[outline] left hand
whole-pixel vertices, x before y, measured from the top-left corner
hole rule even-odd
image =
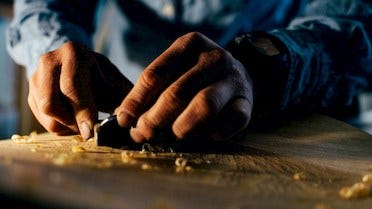
[[[106,57],[93,51],[87,47],[81,44],[72,42],[67,42],[54,51],[47,52],[40,57],[38,66],[34,73],[29,80],[29,89],[28,102],[31,110],[35,117],[46,130],[61,135],[80,133],[83,138],[87,139],[93,136],[93,128],[95,123],[98,122],[98,111],[113,112],[116,106],[120,104],[122,100],[132,87],[132,83],[125,77],[120,72]]]
[[[169,128],[173,135],[180,139],[192,134],[201,132],[210,136],[216,140],[228,139],[248,126],[252,111],[253,97],[251,80],[244,66],[228,52],[200,33],[192,32],[179,38],[164,52],[158,57],[145,69],[132,89],[115,111],[118,117],[119,126],[132,127],[130,133],[134,141],[139,142],[150,140],[161,130]]]

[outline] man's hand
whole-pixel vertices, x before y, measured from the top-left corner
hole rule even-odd
[[[33,113],[39,122],[50,132],[54,132],[60,135],[76,133],[80,133],[85,140],[93,135],[93,127],[98,118],[98,111],[113,112],[114,108],[118,106],[124,97],[133,86],[118,70],[107,58],[79,44],[70,42],[63,45],[58,49],[41,56],[37,70],[32,76],[29,81],[29,90],[28,103]]]
[[[228,52],[206,37],[198,33],[189,33],[179,38],[163,53],[158,57],[146,68],[133,88],[115,111],[118,116],[119,125],[127,127],[133,127],[130,132],[132,138],[137,142],[142,142],[152,139],[161,129],[169,129],[177,138],[181,139],[191,134],[201,132],[209,135],[216,140],[227,139],[247,127],[251,116],[253,100],[252,85],[250,78],[243,65]]]

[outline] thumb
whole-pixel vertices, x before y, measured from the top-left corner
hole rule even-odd
[[[93,136],[93,130],[94,124],[98,117],[98,114],[94,105],[90,105],[92,106],[78,107],[76,106],[74,109],[76,122],[77,122],[80,134],[84,140],[86,140]]]

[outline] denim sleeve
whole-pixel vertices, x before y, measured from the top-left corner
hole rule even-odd
[[[81,0],[77,1],[69,0],[62,1],[54,0],[14,0],[14,16],[6,32],[6,37],[7,51],[16,63],[25,67],[28,77],[30,77],[35,70],[40,56],[46,52],[51,51],[57,48],[63,43],[69,41],[79,42],[91,46],[92,44],[92,34],[94,30],[94,13],[96,5],[96,1],[90,0]]]
[[[351,1],[347,0],[312,0],[308,5],[304,16],[294,19],[287,28],[270,31],[270,33],[280,39],[286,46],[288,50],[290,59],[289,69],[286,76],[287,81],[284,88],[284,92],[280,104],[281,109],[301,108],[316,109],[331,109],[340,105],[347,106],[351,105],[356,96],[363,91],[371,90],[372,80],[372,44],[371,46],[372,21],[371,17],[372,11],[372,5],[371,1],[355,0]]]

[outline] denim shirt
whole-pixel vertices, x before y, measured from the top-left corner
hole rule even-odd
[[[242,34],[258,30],[265,31],[281,40],[287,48],[290,62],[286,71],[283,94],[280,98],[278,109],[285,110],[290,108],[329,109],[339,106],[352,106],[358,93],[371,90],[372,74],[371,16],[372,12],[372,3],[367,0],[246,0],[150,0],[104,1],[82,0],[77,1],[37,0],[14,0],[14,17],[6,33],[7,49],[14,61],[26,68],[28,77],[35,71],[39,56],[48,51],[54,50],[67,41],[81,42],[108,56],[119,69],[134,82],[142,69],[177,37],[189,31],[200,31],[224,47],[229,41]],[[99,19],[108,16],[104,8],[109,8],[116,13],[109,18],[109,22]]]

